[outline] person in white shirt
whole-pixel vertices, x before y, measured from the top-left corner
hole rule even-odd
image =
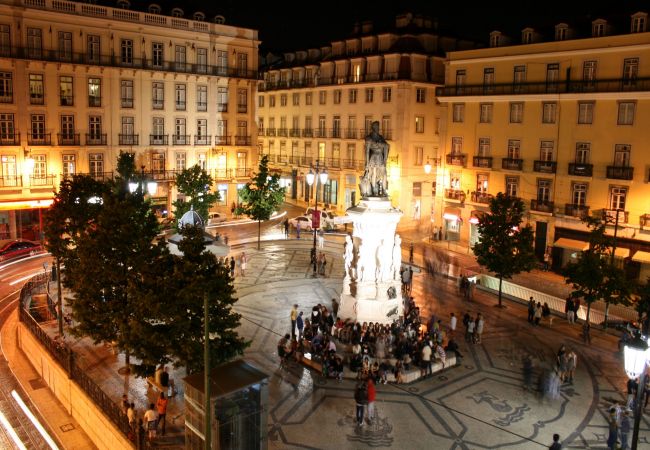
[[[155,410],[155,406],[152,402],[149,406],[143,417],[143,420],[146,425],[148,433],[148,439],[152,440],[156,437],[157,419],[157,415]]]
[[[457,318],[454,313],[451,313],[450,318],[450,332],[451,334],[455,333],[457,322]]]
[[[429,342],[425,342],[421,352],[421,367],[422,371],[421,376],[424,377],[431,374],[432,372],[431,360],[432,350],[431,346]]]

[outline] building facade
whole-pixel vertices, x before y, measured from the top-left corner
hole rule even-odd
[[[442,84],[444,76],[444,51],[472,47],[471,42],[438,36],[430,19],[406,14],[397,17],[392,30],[377,32],[369,22],[358,24],[350,37],[333,42],[320,48],[286,53],[280,57],[269,54],[261,65],[261,79],[258,89],[257,121],[259,154],[269,155],[271,168],[281,174],[283,184],[287,187],[287,201],[312,206],[316,192],[307,185],[305,176],[316,163],[327,168],[329,179],[318,194],[319,205],[341,212],[360,201],[358,185],[365,167],[364,140],[373,121],[380,122],[380,131],[390,145],[388,159],[389,191],[393,204],[404,212],[404,219],[417,223],[428,222],[434,207],[432,202],[435,185],[427,181],[423,166],[438,160],[443,116],[435,98],[435,87]]]
[[[610,232],[617,235],[617,257],[629,259],[637,268],[650,250],[650,202],[648,143],[650,139],[650,36],[647,30],[648,14],[639,12],[630,16],[625,29],[616,35],[606,19],[596,19],[591,24],[591,35],[582,38],[565,22],[554,27],[554,40],[544,42],[534,28],[523,29],[519,44],[497,31],[490,34],[490,48],[449,53],[446,62],[446,83],[436,94],[447,107],[447,128],[443,164],[439,170],[443,185],[439,190],[448,212],[444,217],[445,228],[459,231],[454,237],[471,244],[477,240],[476,218],[488,209],[488,200],[498,192],[522,198],[528,207],[527,220],[536,232],[535,251],[541,259],[546,251],[552,250],[554,266],[559,267],[586,245],[586,228],[580,219],[584,214],[605,215],[611,222]]]
[[[128,1],[120,0],[112,7],[62,0],[1,0],[0,5],[0,190],[0,220],[2,237],[38,239],[41,228],[41,210],[49,205],[61,179],[76,174],[88,174],[98,179],[113,177],[119,151],[135,152],[137,166],[159,185],[152,201],[161,212],[169,210],[176,195],[173,186],[176,173],[197,163],[212,175],[225,203],[237,201],[237,186],[246,182],[258,158],[253,140],[255,96],[258,59],[257,31],[226,25],[220,15],[207,22],[204,13],[196,12],[188,19],[179,7],[164,15],[158,5],[145,6],[143,11],[132,10]]]

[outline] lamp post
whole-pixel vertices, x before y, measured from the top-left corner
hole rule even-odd
[[[145,172],[144,173],[145,166],[142,164],[140,178],[139,182],[133,181],[129,181],[129,190],[132,194],[139,190],[144,197],[145,193],[145,185],[146,183],[146,191],[151,197],[155,194],[157,190],[157,182],[152,180],[145,183]]]
[[[318,202],[319,180],[321,185],[325,184],[328,178],[328,174],[325,167],[320,167],[319,160],[316,160],[315,167],[311,167],[309,172],[306,176],[308,185],[311,187],[315,182],[315,209],[312,214],[313,242],[312,256],[313,264],[313,276],[317,277],[317,260],[316,256],[317,236],[317,228],[320,228],[320,217],[318,214]],[[315,221],[318,221],[318,227],[313,226]]]
[[[638,331],[632,340],[625,345],[624,350],[625,371],[629,378],[633,380],[639,378],[635,403],[633,435],[632,440],[631,449],[636,450],[637,448],[639,431],[641,416],[643,410],[641,406],[643,398],[646,374],[646,367],[648,356],[648,344],[641,336]]]

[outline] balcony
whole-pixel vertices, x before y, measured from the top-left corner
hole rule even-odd
[[[444,80],[442,76],[434,74],[429,74],[424,72],[415,74],[415,73],[401,71],[399,72],[390,72],[359,74],[354,74],[347,76],[321,76],[316,80],[312,77],[308,78],[273,81],[263,81],[258,84],[258,92],[266,92],[275,90],[286,89],[289,87],[295,88],[299,88],[319,86],[326,86],[348,84],[355,84],[367,82],[375,82],[385,80],[409,80],[430,83],[443,84]],[[364,58],[367,54],[363,55],[361,51],[357,51],[356,55]]]
[[[7,104],[13,103],[13,97],[12,93],[6,93],[2,95],[0,95],[0,103]]]
[[[113,173],[112,171],[108,172],[92,172],[88,174],[91,177],[97,181],[103,182],[111,180],[114,178]]]
[[[60,98],[60,106],[73,106],[74,104],[74,100],[73,96],[69,95],[61,95]]]
[[[175,105],[175,110],[178,111],[185,111],[186,109],[186,102],[181,100],[176,100]]]
[[[237,105],[237,112],[240,113],[247,113],[247,105]]]
[[[288,134],[288,129],[286,128],[277,128],[277,135],[280,136],[286,137]]]
[[[357,129],[347,129],[345,135],[346,139],[358,139],[359,134]]]
[[[5,187],[9,188],[16,187],[22,187],[22,176],[12,175],[3,175],[5,176],[0,176],[0,187]]]
[[[51,134],[49,133],[28,133],[28,145],[40,145],[47,146],[52,145]]]
[[[150,145],[168,145],[168,135],[163,135],[154,134],[150,135]]]
[[[235,177],[240,178],[247,178],[251,176],[253,172],[252,169],[243,167],[241,168],[236,168],[235,171]]]
[[[139,135],[137,134],[118,134],[118,139],[119,145],[128,145],[130,146],[135,145],[139,145]]]
[[[20,133],[0,133],[0,146],[15,146],[20,145]]]
[[[313,129],[309,128],[302,130],[302,136],[305,137],[313,137]]]
[[[88,99],[88,106],[91,107],[101,107],[101,97],[95,96],[89,96]]]
[[[86,139],[86,145],[107,145],[107,134],[105,133],[87,133],[85,137]]]
[[[580,218],[586,217],[589,213],[589,206],[583,205],[574,204],[566,203],[565,206],[565,215],[568,216]]]
[[[523,159],[513,158],[502,158],[502,169],[507,170],[512,170],[521,171],[523,167]]]
[[[467,156],[466,154],[455,153],[451,153],[446,155],[446,161],[447,165],[451,165],[464,167],[466,166],[466,162]]]
[[[276,136],[276,129],[274,128],[267,128],[266,131],[266,136]]]
[[[634,168],[627,166],[607,166],[607,173],[606,178],[611,179],[628,180],[632,180],[633,176]]]
[[[173,136],[172,134],[172,145],[190,145],[190,142],[191,136],[189,135],[174,134]]]
[[[473,167],[484,168],[492,168],[492,162],[493,158],[491,157],[475,156],[473,158]]]
[[[57,135],[58,139],[58,146],[80,146],[80,133],[64,133]]]
[[[342,134],[342,132],[340,128],[335,128],[331,130],[331,137],[334,138],[341,138]]]
[[[463,190],[462,190],[447,188],[444,193],[445,198],[448,199],[453,200],[457,200],[463,202],[465,201],[466,196]]]
[[[167,182],[176,180],[176,176],[181,172],[176,170],[154,169],[150,169],[149,171],[145,171],[145,177],[156,181],[160,181]]]
[[[205,102],[197,102],[197,111],[202,112],[208,111],[207,110],[207,103]]]
[[[220,135],[216,135],[215,137],[214,135],[214,145],[230,145],[231,140],[229,136]]]
[[[618,224],[628,223],[629,215],[629,211],[618,210],[614,209],[603,209],[603,217],[608,223],[612,225],[616,224],[617,220],[616,220],[618,215]]]
[[[557,162],[551,161],[535,160],[534,163],[533,169],[535,172],[546,173],[551,174],[556,173]]]
[[[251,136],[235,136],[235,145],[247,146],[251,145]]]
[[[290,137],[300,137],[300,129],[296,128],[291,128],[289,132]]]
[[[554,202],[535,199],[532,199],[530,209],[536,211],[548,213],[553,213],[554,207]]]
[[[228,104],[226,103],[218,103],[217,106],[217,112],[228,112]]]
[[[493,195],[484,192],[480,192],[474,191],[471,195],[471,201],[475,203],[488,204],[493,197]]]
[[[593,173],[593,164],[579,163],[569,163],[568,173],[569,175],[591,177]]]
[[[195,135],[194,138],[194,145],[211,145],[211,137],[206,135]]]
[[[30,175],[30,186],[45,186],[49,187],[55,185],[56,177],[55,175]]]

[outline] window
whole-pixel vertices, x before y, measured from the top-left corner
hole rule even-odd
[[[245,89],[238,89],[237,92],[237,112],[240,113],[246,113],[247,111],[247,105],[248,91]],[[285,97],[285,106],[286,104],[286,95]]]
[[[122,39],[121,42],[121,63],[124,65],[129,65],[133,64],[133,41],[129,39]]]
[[[416,88],[416,103],[425,103],[425,99],[426,89],[422,88]]]
[[[602,37],[606,35],[606,23],[602,22],[595,21],[593,22],[592,23],[592,37]]]
[[[373,120],[372,116],[364,116],[364,134],[366,134],[370,133],[371,129],[371,125],[373,121]]]
[[[197,88],[197,100],[196,98],[197,104],[197,111],[203,112],[207,111],[208,93],[208,87],[205,85],[198,85]]]
[[[3,182],[4,186],[16,186],[17,184],[16,155],[1,155],[2,168],[2,172]]]
[[[74,139],[75,128],[74,123],[74,115],[62,115],[60,119],[61,119],[61,139],[65,141],[69,141]],[[71,142],[67,142],[68,145]],[[63,143],[64,146],[67,143]]]
[[[636,81],[638,74],[639,58],[628,58],[624,60],[623,75],[623,83],[624,87],[631,87],[636,85]]]
[[[0,103],[13,103],[13,93],[12,72],[0,72]]]
[[[101,107],[101,79],[97,78],[88,78],[88,105],[91,107]]]
[[[558,87],[559,75],[559,63],[552,63],[547,65],[546,76],[547,90],[555,91]]]
[[[263,95],[259,95],[258,98],[258,107],[262,108],[263,106],[264,108],[264,97]]]
[[[287,106],[287,100],[288,102],[287,94],[281,94],[280,97],[280,106],[283,107]]]
[[[121,80],[121,108],[132,108],[134,100],[134,89],[133,80]]]
[[[152,105],[153,109],[164,109],[164,82],[152,82]]]
[[[540,160],[548,162],[554,160],[554,141],[544,140],[540,142]]]
[[[164,117],[153,117],[152,122],[152,144],[163,144],[165,134],[164,121]]]
[[[418,133],[424,133],[424,117],[422,116],[416,116],[415,119],[415,132]]]
[[[456,82],[456,86],[457,90],[462,91],[462,87],[466,84],[466,70],[464,69],[460,69],[456,70],[456,78],[455,76]]]
[[[217,74],[220,75],[226,75],[228,70],[228,52],[223,50],[218,50],[217,53]]]
[[[186,167],[186,152],[176,152],[175,155],[175,170],[181,172],[179,171],[183,171]]]
[[[518,103],[510,103],[510,123],[522,123],[523,121],[523,112],[524,104],[522,103],[516,102]]]
[[[14,114],[8,114],[0,114],[0,140],[13,140],[15,136]]]
[[[237,61],[237,74],[244,77],[249,75],[247,71],[248,71],[247,58],[248,55],[244,53],[237,53],[236,59]]]
[[[635,110],[636,102],[618,102],[618,125],[633,125],[634,121]]]
[[[415,158],[414,165],[417,166],[422,166],[423,164],[423,147],[415,147]]]
[[[610,199],[609,203],[610,209],[615,210],[625,210],[627,193],[627,187],[619,186],[612,186],[610,189]]]
[[[305,95],[305,104],[309,106],[312,105],[312,93],[310,92],[306,92]]]
[[[123,116],[121,119],[121,126],[120,133],[122,134],[121,139],[127,145],[135,145],[134,139],[135,131],[134,117],[130,116]]]
[[[575,162],[579,164],[588,164],[590,157],[590,143],[584,142],[577,142],[576,147]]]
[[[356,116],[352,115],[348,116],[348,117],[346,138],[351,139],[356,139],[357,137],[357,131]]]
[[[508,142],[507,154],[509,159],[520,159],[520,140],[516,139],[509,139]]]
[[[517,197],[518,195],[518,191],[519,181],[518,177],[506,177],[505,183],[506,189],[506,195],[512,197]]]
[[[207,154],[204,152],[200,152],[197,156],[197,163],[201,170],[207,170]]]
[[[196,134],[196,139],[198,144],[206,145],[209,144],[207,134],[207,119],[197,119]]]
[[[348,92],[349,96],[348,100],[350,104],[355,104],[357,101],[357,89],[350,89]]]
[[[186,70],[186,60],[187,62],[186,53],[186,46],[176,45],[175,48],[175,65],[177,70],[184,71]]]
[[[100,40],[100,36],[96,35],[87,35],[87,47],[86,54],[87,62],[97,64],[100,62],[100,53],[101,49]]]
[[[637,13],[632,17],[631,28],[631,33],[640,33],[646,31],[646,27],[647,15],[644,13]]]
[[[341,103],[342,91],[340,90],[337,90],[333,91],[333,103],[335,104],[339,104]]]
[[[155,172],[161,173],[165,171],[165,154],[163,153],[154,153],[151,155],[152,161],[152,170]]]
[[[615,146],[614,165],[617,167],[629,167],[630,162],[630,158],[631,148],[628,144],[616,144]]]
[[[494,68],[484,68],[483,82],[483,86],[485,91],[491,91],[494,89],[495,77]]]
[[[463,138],[461,137],[452,137],[451,142],[451,153],[454,154],[462,154],[463,148]]]
[[[3,24],[0,27],[0,55],[6,56],[10,55],[11,51],[11,47],[10,26]]]
[[[334,179],[329,179],[325,185],[323,189],[323,200],[325,203],[335,205],[338,201],[338,180]]]
[[[275,107],[276,103],[276,100],[275,95],[270,95],[269,98],[269,107]],[[219,90],[224,90],[222,91],[227,92],[227,88],[219,88]]]
[[[319,137],[325,137],[326,122],[326,118],[323,114],[318,117],[318,123]]]
[[[476,189],[477,193],[483,194],[487,194],[488,190],[488,188],[489,176],[486,174],[482,174],[478,173],[476,177]]]
[[[548,179],[537,179],[537,198],[538,202],[547,203],[550,199],[551,185],[552,181]]]
[[[456,123],[460,123],[464,122],[464,115],[465,105],[461,103],[457,103],[453,104],[453,115],[452,120]]]
[[[152,42],[152,66],[155,68],[162,68],[164,63],[164,46],[162,42]]]
[[[189,144],[187,137],[186,120],[185,118],[176,118],[174,121],[174,130],[173,143],[177,145],[185,145]]]
[[[27,45],[28,57],[38,59],[42,57],[42,30],[35,28],[27,28]]]
[[[178,111],[182,111],[186,110],[186,84],[175,84],[175,109]]]
[[[216,136],[223,137],[227,136],[227,120],[217,120],[216,125]]]
[[[572,204],[579,206],[585,206],[586,204],[587,184],[585,183],[575,182],[577,183],[572,183],[571,190],[571,194]]]
[[[583,72],[582,76],[583,80],[583,85],[587,88],[593,88],[595,84],[596,78],[596,74],[597,62],[592,60],[588,61],[583,61]]]
[[[365,102],[368,103],[372,103],[374,100],[374,89],[372,88],[366,88],[365,91]]]
[[[102,118],[99,116],[89,116],[89,129],[88,138],[93,141],[97,141],[102,139]]]
[[[300,102],[300,94],[298,93],[293,93],[292,96],[292,105],[295,106],[299,106]]]
[[[593,122],[594,107],[595,103],[593,102],[578,102],[578,124],[592,124]]]
[[[217,92],[217,112],[228,112],[228,88],[224,87],[218,87]],[[275,106],[275,97],[270,95],[269,100],[269,106]]]
[[[412,196],[415,197],[421,197],[422,193],[422,183],[420,182],[413,182],[412,187]]]
[[[491,123],[492,121],[493,108],[493,104],[489,103],[484,103],[480,104],[480,118],[479,116],[480,123]]]
[[[542,105],[542,123],[547,124],[554,124],[556,121],[557,103],[553,102],[544,102]]]
[[[380,132],[385,138],[386,139],[391,139],[392,128],[391,125],[391,120],[390,116],[383,116],[381,120],[381,127]]]
[[[60,97],[60,106],[73,106],[73,78],[70,76],[60,76],[59,81],[60,89],[59,87]]]
[[[339,115],[335,115],[334,117],[333,115],[332,130],[332,137],[335,138],[340,138],[341,136],[341,119]]]
[[[102,153],[89,154],[89,171],[91,176],[99,176],[103,175],[104,169],[104,159]]]
[[[515,65],[513,71],[513,84],[518,85],[525,83],[526,79],[526,66],[524,65]]]
[[[483,157],[487,157],[490,155],[491,151],[491,139],[488,137],[482,137],[484,138],[479,138],[478,149],[478,155],[476,156]]]
[[[319,93],[319,104],[321,105],[325,105],[326,103],[327,96],[327,92],[323,90],[322,89]]]
[[[206,73],[207,71],[208,55],[207,57],[208,52],[207,48],[197,48],[196,53],[196,61],[197,65],[196,70],[200,73]]]
[[[45,178],[47,175],[47,164],[46,155],[33,155],[34,162],[33,177],[36,178]]]
[[[58,57],[60,61],[72,61],[72,33],[68,32],[58,31]]]
[[[383,90],[383,102],[391,102],[392,90],[390,87],[384,87]]]

